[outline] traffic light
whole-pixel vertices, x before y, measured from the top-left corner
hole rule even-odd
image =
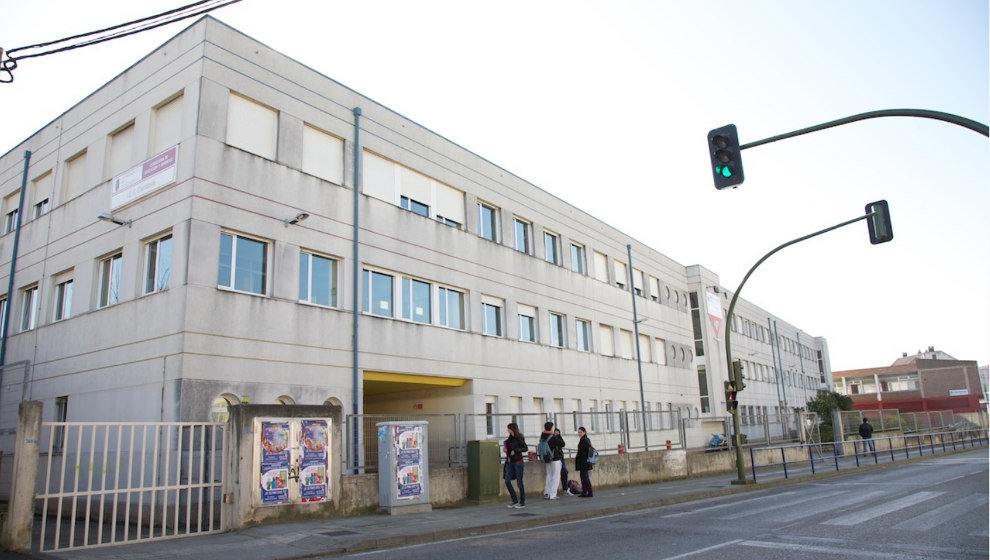
[[[738,409],[737,391],[736,384],[731,381],[724,382],[725,390],[726,408],[730,413]]]
[[[880,200],[866,205],[865,210],[868,216],[867,220],[869,232],[870,242],[874,245],[890,241],[893,237],[891,222],[888,204],[886,200]]]
[[[735,187],[744,182],[744,177],[737,131],[735,124],[730,124],[713,130],[708,133],[708,144],[715,187],[720,190],[726,188]]]
[[[732,380],[734,383],[736,391],[741,391],[745,388],[743,373],[743,368],[741,360],[734,360],[732,363]]]

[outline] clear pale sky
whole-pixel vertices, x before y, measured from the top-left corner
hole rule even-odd
[[[990,19],[987,0],[679,1],[430,1],[246,0],[212,13],[214,17],[446,137],[686,265],[700,264],[720,275],[722,285],[734,289],[754,262],[781,243],[863,214],[865,203],[884,198],[890,203],[895,239],[884,245],[870,246],[864,221],[783,250],[758,268],[741,295],[813,336],[827,337],[834,371],[888,365],[897,357],[933,346],[956,357],[990,364],[990,150],[986,136],[932,119],[878,118],[744,151],[745,183],[737,190],[715,191],[704,140],[709,129],[735,122],[744,143],[857,113],[893,107],[945,111],[987,124],[990,111]],[[190,21],[92,47],[20,62],[13,84],[0,84],[4,119],[0,131],[0,152],[6,152],[185,27]],[[192,0],[0,0],[0,46],[10,49],[105,27],[177,7]]]

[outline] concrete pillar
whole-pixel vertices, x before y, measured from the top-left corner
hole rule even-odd
[[[39,445],[42,415],[42,403],[38,401],[26,401],[19,404],[19,419],[15,439],[15,451],[8,518],[3,527],[2,540],[3,546],[10,550],[30,551],[34,510],[35,491],[39,458]]]

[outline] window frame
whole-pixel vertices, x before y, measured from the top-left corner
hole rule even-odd
[[[532,343],[537,343],[537,322],[536,318],[538,313],[535,307],[527,305],[520,304],[517,309],[517,314],[519,330],[519,340],[523,342]],[[528,337],[523,336],[528,333]]]
[[[513,216],[513,229],[515,248],[518,251],[531,256],[533,251],[532,240],[532,223],[519,217]]]
[[[73,281],[72,275],[62,275],[56,278],[54,301],[53,304],[53,322],[57,322],[71,317],[71,308]]]
[[[220,249],[218,257],[218,288],[248,294],[268,296],[269,284],[270,248],[272,244],[267,240],[227,230],[221,230],[220,241]],[[240,241],[257,244],[262,248],[262,260],[260,270],[239,266],[238,253],[243,249],[240,245]],[[238,270],[247,269],[250,283],[252,276],[256,278],[260,276],[261,285],[260,290],[252,290],[250,285],[246,288],[238,286]],[[223,278],[224,263],[219,261],[224,255],[224,237],[230,238],[230,259],[226,264],[229,283],[225,284],[221,282]],[[249,260],[242,264],[250,264]]]
[[[35,284],[21,290],[21,300],[22,306],[20,332],[25,332],[37,329],[39,285]]]
[[[571,271],[583,275],[587,275],[586,249],[584,245],[572,241],[570,242],[571,260]]]
[[[145,295],[165,290],[169,287],[170,281],[173,233],[168,233],[156,237],[146,242],[144,252],[144,272],[142,286],[142,290]],[[167,264],[164,280],[161,273],[163,264]],[[162,248],[167,242],[167,251],[163,253]]]
[[[413,322],[421,324],[432,324],[433,294],[433,284],[427,281],[412,277],[402,276],[400,284],[401,294],[401,318]],[[417,319],[415,311],[416,300],[420,298],[424,295],[422,290],[425,286],[426,306],[426,311],[424,320]],[[416,292],[419,287],[419,293]]]
[[[395,318],[395,275],[380,270],[365,268],[362,271],[362,312],[371,315],[380,317]],[[379,277],[388,279],[387,300],[387,312],[375,312],[376,309],[380,310],[385,309],[380,305],[385,299],[380,297],[380,293],[385,286],[379,286],[378,290],[374,289],[377,283],[374,281]],[[378,303],[377,307],[372,304]]]
[[[560,242],[561,244],[560,235],[548,230],[544,230],[544,247],[545,253],[544,260],[551,264],[559,266],[562,264]]]
[[[578,351],[591,352],[591,321],[586,319],[577,318],[575,319],[576,339],[576,348]]]
[[[119,303],[122,260],[122,250],[118,250],[99,260],[98,271],[99,276],[98,289],[97,308],[102,309]]]
[[[479,223],[478,228],[478,235],[483,238],[498,243],[500,238],[499,225],[499,208],[486,202],[477,201]],[[488,215],[488,219],[486,219],[486,210]],[[490,232],[485,229],[490,227]]]
[[[549,312],[549,345],[558,348],[566,348],[566,319],[563,314],[554,312]]]
[[[299,266],[299,291],[298,302],[328,308],[338,308],[338,281],[339,259],[331,256],[303,249],[300,251]],[[315,302],[313,278],[314,274],[314,259],[330,262],[329,285],[326,286],[329,303]],[[304,257],[306,259],[305,266],[305,298],[303,292],[303,284],[304,278],[303,261]]]
[[[459,330],[466,330],[466,325],[465,308],[464,304],[466,297],[466,292],[452,287],[441,285],[437,285],[437,324],[444,327]],[[450,301],[450,294],[457,294],[458,307],[456,315],[459,323],[455,326],[450,324],[451,310],[449,305]]]
[[[504,337],[504,322],[503,318],[504,308],[504,303],[500,304],[492,303],[492,300],[482,301],[482,334],[487,336]],[[489,324],[494,319],[494,325]]]

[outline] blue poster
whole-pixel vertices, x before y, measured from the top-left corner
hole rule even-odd
[[[328,430],[328,424],[326,420],[301,420],[299,433],[300,441],[299,449],[300,453],[300,493],[302,502],[320,502],[327,500],[327,450],[329,437]]]
[[[423,462],[424,455],[422,447],[423,431],[421,426],[394,426],[394,440],[397,462],[396,472],[397,480],[397,498],[402,499],[413,499],[423,494],[423,483],[422,478],[424,469]]]
[[[279,504],[288,502],[288,477],[290,462],[289,437],[289,422],[262,422],[261,426],[261,476],[260,487],[262,504]]]

